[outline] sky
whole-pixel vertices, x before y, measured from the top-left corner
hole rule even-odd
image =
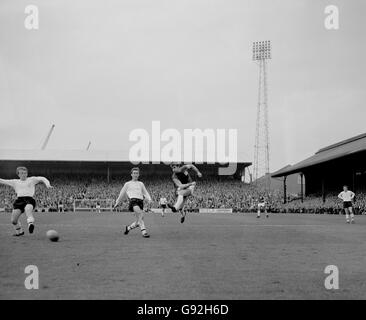
[[[0,5],[0,149],[40,149],[50,127],[55,123],[55,129],[46,148],[60,150],[85,149],[91,140],[90,150],[128,150],[133,143],[129,139],[130,132],[139,128],[151,131],[152,121],[160,121],[162,129],[175,128],[181,132],[185,129],[238,129],[238,158],[252,162],[254,157],[254,145],[258,88],[258,65],[252,61],[252,41],[272,40],[272,59],[268,61],[268,95],[270,150],[270,172],[312,156],[320,147],[366,132],[366,65],[363,61],[366,51],[366,28],[364,20],[366,5],[365,0],[190,0],[26,0],[1,0]],[[39,30],[28,30],[24,27],[25,7],[31,3],[39,8]],[[339,10],[339,30],[327,30],[324,25],[325,9],[329,5],[336,5]]]

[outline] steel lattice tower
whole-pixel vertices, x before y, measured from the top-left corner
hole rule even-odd
[[[259,65],[259,76],[258,99],[257,109],[256,128],[254,152],[254,159],[253,180],[254,182],[259,178],[266,175],[266,188],[268,192],[270,187],[269,162],[270,155],[269,134],[268,107],[267,92],[267,60],[271,58],[271,45],[270,41],[253,42],[253,60]]]

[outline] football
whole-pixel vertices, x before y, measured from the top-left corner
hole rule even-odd
[[[57,242],[59,240],[59,236],[57,232],[58,231],[52,230],[48,230],[46,234],[47,238],[51,241],[53,242]]]

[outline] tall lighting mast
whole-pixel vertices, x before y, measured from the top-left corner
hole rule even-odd
[[[271,43],[268,39],[267,41],[259,41],[253,43],[253,53],[252,57],[259,67],[259,77],[258,98],[257,109],[256,128],[254,152],[254,159],[253,180],[254,184],[258,178],[265,176],[266,182],[266,188],[269,193],[270,185],[269,163],[270,155],[269,132],[268,110],[267,89],[267,60],[271,58]]]

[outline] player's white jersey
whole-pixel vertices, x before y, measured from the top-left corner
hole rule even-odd
[[[349,190],[347,191],[342,191],[338,196],[338,198],[342,199],[344,202],[348,202],[352,201],[355,195],[356,194]]]
[[[260,197],[258,201],[258,207],[265,207],[266,205],[266,201],[264,197]]]
[[[134,198],[143,200],[145,196],[151,202],[151,198],[144,185],[141,181],[130,181],[125,183],[121,191],[117,201],[118,203],[127,193],[128,198],[130,199]]]
[[[164,197],[162,197],[159,202],[160,205],[167,205],[168,202],[166,198]]]
[[[17,197],[33,197],[35,193],[35,185],[39,183],[39,182],[43,182],[46,186],[50,186],[50,184],[49,180],[43,177],[29,177],[25,180],[15,179],[5,180],[1,179],[2,183],[10,186],[14,189],[17,195]]]

